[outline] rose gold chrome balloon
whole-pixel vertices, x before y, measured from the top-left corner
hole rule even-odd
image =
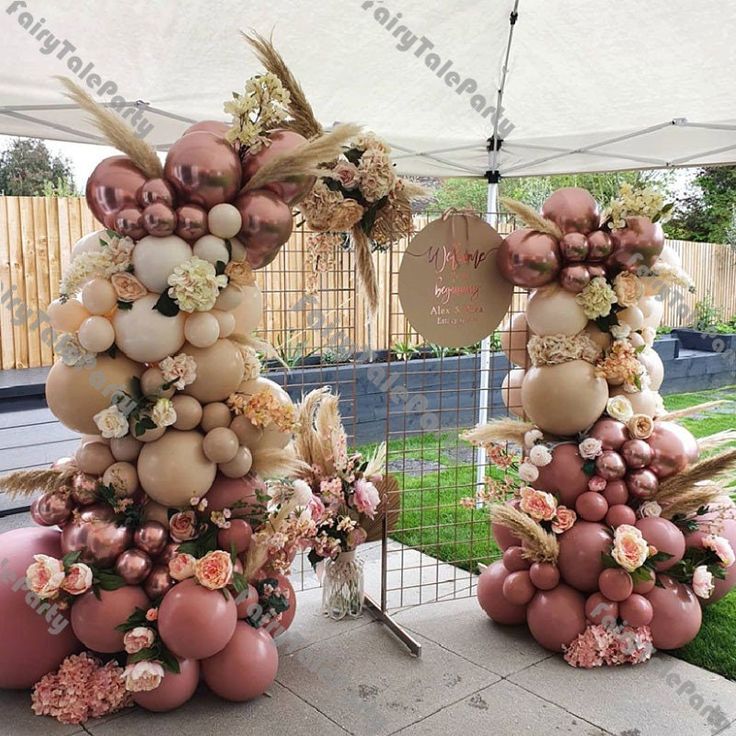
[[[137,201],[142,209],[154,203],[159,202],[164,204],[172,208],[175,206],[175,193],[173,188],[165,179],[159,178],[148,180],[139,190],[137,194]]]
[[[291,211],[288,205],[270,190],[257,190],[239,195],[233,203],[242,216],[242,225],[237,237],[246,248],[246,259],[254,269],[260,269],[272,262],[282,246],[290,237],[293,223]]]
[[[169,575],[167,566],[159,565],[155,565],[143,584],[144,590],[151,600],[157,599],[165,595],[174,585],[174,581]]]
[[[89,524],[86,540],[86,547],[82,552],[81,559],[85,562],[94,563],[102,568],[110,567],[116,560],[132,543],[133,531],[125,526],[118,526],[115,521],[107,522],[93,522]]]
[[[115,214],[108,217],[104,222],[108,227],[121,235],[137,240],[145,236],[146,232],[144,225],[143,214],[139,208],[135,207],[127,207],[122,209]]]
[[[579,293],[587,286],[591,279],[589,270],[584,264],[577,264],[564,267],[560,273],[560,284],[564,289],[573,293]]]
[[[599,224],[599,211],[597,202],[587,190],[579,188],[562,188],[557,190],[543,203],[541,211],[542,216],[556,223],[563,233],[576,232],[587,234],[596,229]]]
[[[601,440],[603,450],[619,450],[625,442],[630,438],[625,424],[617,420],[606,417],[597,421],[589,432],[589,436]]]
[[[195,204],[187,204],[180,207],[176,210],[177,225],[175,234],[190,243],[194,242],[204,235],[208,234],[207,213],[203,208]]]
[[[119,556],[115,564],[115,570],[125,581],[129,585],[136,585],[142,583],[148,576],[152,570],[153,564],[149,556],[143,551],[139,549],[128,549]]]
[[[178,553],[179,545],[178,543],[168,543],[164,548],[162,552],[157,559],[157,564],[164,565],[168,565],[169,561]]]
[[[241,184],[241,169],[240,160],[234,149],[225,139],[201,130],[187,134],[174,143],[168,153],[165,164],[165,177],[173,185],[181,201],[199,204],[208,210],[218,203],[229,202],[236,196]]]
[[[653,453],[652,449],[648,443],[643,440],[637,439],[633,439],[624,443],[621,449],[621,453],[629,469],[640,469],[646,467],[651,461]]]
[[[88,534],[92,524],[110,522],[114,517],[114,513],[111,507],[105,504],[93,504],[83,508],[78,514],[71,518],[63,528],[61,536],[61,546],[63,554],[71,552],[83,551],[87,545]]]
[[[177,222],[177,216],[170,206],[162,202],[154,202],[146,207],[143,211],[143,226],[148,234],[157,237],[164,237],[172,234],[176,228]]]
[[[589,273],[591,279],[598,277],[605,277],[606,273],[605,267],[599,264],[593,263],[587,263],[586,266]]]
[[[94,215],[99,220],[107,225],[107,218],[127,207],[136,207],[136,194],[146,182],[146,177],[128,157],[120,155],[107,158],[101,161],[95,168],[87,181],[86,190],[86,198],[87,204]]]
[[[588,240],[584,234],[577,232],[570,232],[563,236],[559,243],[560,251],[563,261],[582,262],[588,258],[589,250]]]
[[[77,504],[84,505],[88,505],[93,503],[98,499],[97,487],[98,479],[94,476],[79,472],[75,475],[72,481],[72,489],[71,494],[73,499]]]
[[[635,272],[643,268],[651,267],[664,248],[664,234],[660,224],[651,222],[648,218],[638,216],[626,218],[626,228],[612,231],[611,236],[614,248],[607,262],[609,266],[617,267],[630,272]]]
[[[600,261],[606,259],[611,253],[613,249],[613,244],[610,236],[607,232],[600,230],[595,230],[587,236],[587,240],[589,248],[589,253],[588,258],[592,261]]]
[[[610,450],[606,450],[595,460],[597,473],[606,480],[615,480],[623,477],[626,473],[626,465],[621,455],[617,452]]]
[[[645,469],[634,470],[628,473],[625,479],[627,487],[631,495],[640,500],[645,500],[651,498],[657,491],[659,481],[657,477],[650,469],[644,468]]]
[[[671,422],[658,422],[654,426],[652,434],[647,441],[653,451],[653,458],[649,468],[660,478],[665,478],[685,470],[692,458],[697,459],[697,442],[690,432]]]
[[[50,494],[48,493],[34,500],[31,509],[31,514],[36,522],[44,526],[49,526],[62,524],[68,520],[71,514],[73,506],[73,501],[70,495]]]
[[[137,548],[145,552],[152,557],[158,557],[164,550],[168,541],[168,530],[160,523],[156,521],[146,521],[141,524],[134,534],[134,543]]]
[[[551,236],[525,228],[515,231],[505,238],[497,252],[497,264],[503,276],[515,285],[527,288],[536,288],[547,284],[554,280],[560,269],[560,255],[557,242]]]

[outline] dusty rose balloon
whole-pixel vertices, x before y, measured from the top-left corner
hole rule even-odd
[[[199,585],[191,578],[176,584],[165,596],[159,608],[158,627],[162,639],[168,648],[177,656],[201,659],[212,656],[223,649],[233,636],[237,619],[236,605],[231,595],[223,595],[222,591],[213,591]]]
[[[634,525],[636,521],[636,514],[632,508],[624,504],[615,504],[610,507],[605,517],[606,524],[614,528],[623,525]]]
[[[657,421],[651,436],[646,440],[654,452],[650,468],[660,479],[682,472],[697,454],[697,442],[689,431],[672,422]]]
[[[229,551],[234,547],[237,554],[241,554],[248,549],[252,535],[252,529],[249,523],[242,519],[231,519],[229,528],[219,530],[217,538],[219,548]]]
[[[153,690],[133,693],[133,700],[138,706],[153,712],[166,712],[176,709],[192,698],[198,686],[200,675],[200,665],[198,661],[191,659],[179,659],[179,674],[167,670],[159,686]]]
[[[597,421],[588,433],[588,436],[593,437],[600,440],[604,450],[614,450],[618,451],[629,438],[628,430],[623,422],[608,417],[604,417]]]
[[[297,598],[292,584],[289,578],[282,574],[276,574],[272,576],[277,580],[277,586],[284,591],[289,603],[287,610],[283,612],[280,621],[264,627],[271,637],[276,638],[286,631],[291,625],[295,618],[297,610]]]
[[[234,517],[243,516],[259,513],[263,508],[263,502],[259,501],[259,497],[266,493],[266,485],[259,477],[252,474],[242,478],[230,478],[218,473],[207,495],[208,509],[219,512],[225,508],[231,508]]]
[[[568,262],[582,262],[587,260],[589,252],[588,240],[584,234],[577,232],[571,232],[564,235],[559,244],[560,251],[563,261]]]
[[[558,565],[562,577],[565,582],[583,592],[590,593],[598,589],[598,578],[603,569],[602,553],[609,553],[612,545],[612,537],[607,527],[600,523],[578,520],[573,527],[559,537],[559,552]]]
[[[621,455],[615,451],[611,450],[604,450],[602,454],[596,458],[596,473],[608,481],[620,479],[626,474],[626,465]]]
[[[124,580],[129,585],[138,585],[144,582],[152,570],[153,564],[150,557],[143,551],[139,549],[130,549],[123,552],[117,559],[115,563],[115,570]]]
[[[143,227],[148,234],[157,237],[164,237],[173,234],[176,228],[177,222],[177,217],[173,209],[168,205],[163,202],[155,202],[145,207],[143,211]]]
[[[188,343],[183,346],[182,351],[191,356],[197,364],[197,376],[194,382],[186,386],[183,392],[194,397],[203,404],[214,402],[224,401],[231,393],[235,392],[242,381],[244,369],[243,357],[236,344],[226,339],[220,339],[212,346],[205,348],[198,348]]]
[[[605,498],[599,493],[590,491],[586,491],[577,498],[575,505],[575,509],[578,515],[583,519],[587,521],[594,522],[600,521],[606,517],[609,507]]]
[[[655,586],[655,578],[656,574],[647,570],[643,570],[644,574],[649,576],[648,579],[636,581],[634,584],[634,594],[645,595],[651,591]]]
[[[686,549],[685,537],[678,527],[670,521],[661,517],[650,517],[637,520],[636,526],[650,545],[654,546],[658,551],[672,555],[669,559],[655,564],[655,570],[659,572],[667,570],[682,560]]]
[[[587,190],[575,187],[566,187],[555,191],[544,202],[541,209],[542,216],[555,222],[564,233],[577,232],[588,234],[599,226],[599,210],[597,202]]]
[[[564,583],[549,591],[538,591],[529,605],[527,611],[527,624],[532,635],[541,646],[552,651],[560,651],[584,631],[587,625],[585,614],[585,597]]]
[[[142,210],[137,207],[125,207],[114,214],[107,217],[104,223],[111,229],[121,235],[137,240],[146,235]]]
[[[191,244],[208,233],[207,216],[206,210],[198,205],[189,203],[176,209],[175,213],[177,225],[175,230],[175,234]]]
[[[510,572],[504,581],[502,587],[502,592],[507,601],[513,605],[524,606],[528,604],[536,592],[536,588],[532,583],[528,571],[523,570],[521,571]]]
[[[660,223],[652,223],[648,218],[640,216],[626,218],[626,228],[611,231],[611,237],[613,244],[613,251],[608,259],[607,264],[612,267],[620,268],[626,271],[635,272],[644,267],[651,267],[664,248],[664,233]]]
[[[633,469],[640,469],[646,467],[652,460],[653,451],[650,445],[646,441],[637,439],[633,439],[625,442],[620,451],[623,458],[628,468]]]
[[[560,273],[559,282],[563,289],[576,294],[582,292],[590,282],[591,276],[587,266],[580,264],[576,264],[563,267]]]
[[[625,600],[620,603],[619,607],[620,615],[624,622],[634,627],[645,626],[651,623],[654,613],[652,605],[647,598],[639,594],[634,593]]]
[[[48,621],[43,613],[37,613],[38,603],[26,589],[15,585],[15,581],[24,581],[28,567],[32,564],[34,555],[43,554],[59,559],[62,555],[60,547],[60,534],[56,530],[33,527],[15,529],[0,535],[0,547],[3,559],[0,574],[5,582],[0,587],[0,638],[2,642],[0,649],[0,689],[26,689],[32,687],[44,675],[55,670],[65,658],[80,648],[68,620],[68,612],[55,611]],[[37,606],[30,606],[26,599],[31,600]]]
[[[65,523],[70,517],[73,507],[73,502],[70,495],[64,495],[56,493],[47,493],[34,500],[31,506],[31,514],[35,522],[43,526],[51,526]]]
[[[256,607],[259,603],[259,595],[257,590],[253,585],[249,585],[247,592],[245,591],[237,596],[236,603],[238,619],[244,619],[251,615],[256,610]]]
[[[127,156],[118,155],[104,159],[95,167],[87,182],[86,189],[86,202],[96,219],[103,222],[124,208],[136,207],[136,194],[146,181],[146,177]]]
[[[596,230],[587,235],[587,241],[589,248],[588,258],[592,261],[601,261],[606,259],[611,253],[613,249],[613,244],[610,236],[607,232],[600,230]]]
[[[174,187],[181,201],[196,204],[208,209],[219,203],[231,201],[240,188],[241,182],[240,160],[234,149],[225,139],[202,130],[198,130],[185,135],[174,143],[167,154],[164,170],[165,177]]]
[[[635,470],[628,473],[625,479],[627,488],[631,496],[640,500],[646,500],[652,498],[658,489],[659,482],[657,476],[648,468]]]
[[[536,562],[531,565],[529,572],[531,581],[535,587],[541,590],[550,590],[556,587],[560,581],[560,577],[559,568],[555,565],[551,563],[543,563]]]
[[[89,591],[77,599],[71,609],[72,627],[77,638],[88,648],[94,651],[104,653],[115,653],[123,650],[123,633],[115,628],[125,622],[137,608],[147,610],[149,601],[142,588],[135,586],[125,586],[111,591],[99,590],[99,599],[93,591]]]
[[[658,581],[662,587],[655,586],[646,596],[652,606],[653,616],[650,626],[654,646],[659,649],[676,649],[686,645],[698,635],[702,621],[702,610],[697,598],[690,587],[679,583],[665,575],[659,575]]]
[[[560,501],[563,505],[574,508],[576,500],[580,495],[588,490],[588,482],[589,476],[583,471],[584,461],[578,451],[577,443],[565,443],[555,446],[552,452],[552,462],[545,466],[539,468],[539,478],[531,484],[536,488],[559,495]]]
[[[152,557],[157,557],[164,549],[168,541],[168,528],[162,524],[156,521],[147,521],[142,523],[134,533],[134,545],[138,548]]]
[[[238,621],[231,639],[221,651],[201,662],[202,676],[205,682],[213,692],[224,699],[236,702],[244,702],[260,696],[273,684],[278,668],[278,652],[272,639],[264,630],[256,629],[242,621]]]
[[[603,596],[600,592],[596,592],[587,598],[585,605],[585,613],[586,617],[591,623],[598,624],[603,624],[617,621],[619,611],[619,605],[617,602],[610,600]]]
[[[81,560],[87,563],[92,563],[102,568],[107,568],[112,566],[117,558],[132,544],[133,536],[133,530],[125,526],[119,526],[113,521],[108,522],[91,522],[87,532],[85,549],[82,551]]]
[[[526,606],[513,605],[503,596],[503,586],[505,581],[511,573],[506,568],[501,560],[492,563],[479,576],[476,594],[480,605],[489,617],[496,623],[508,625],[515,625],[523,623],[526,618]]]
[[[169,575],[167,565],[160,564],[156,564],[144,582],[143,587],[145,592],[149,599],[156,600],[167,594],[174,586],[175,582]]]
[[[511,546],[504,551],[503,560],[505,567],[511,572],[527,570],[531,567],[531,562],[524,557],[524,549],[520,546]]]
[[[263,268],[273,261],[281,248],[288,240],[291,234],[293,223],[291,211],[287,204],[271,191],[261,189],[240,194],[233,203],[240,213],[242,220],[241,230],[236,238],[246,247],[246,259],[254,269]]]
[[[524,288],[537,288],[553,281],[559,272],[561,263],[559,248],[556,240],[550,236],[528,228],[524,228],[513,232],[504,239],[496,254],[499,271],[511,283]]]
[[[631,595],[633,591],[633,581],[630,574],[627,571],[620,568],[607,568],[601,572],[598,581],[600,591],[604,596],[610,600],[618,602],[623,601]]]

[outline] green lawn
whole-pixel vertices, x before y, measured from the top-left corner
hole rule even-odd
[[[391,441],[388,448],[389,462],[403,489],[401,516],[392,537],[427,554],[465,569],[477,570],[478,563],[488,563],[501,555],[491,535],[487,510],[463,509],[459,504],[460,498],[473,495],[475,487],[475,470],[472,460],[472,450],[453,433],[419,435]],[[673,654],[687,661],[736,680],[736,590],[720,602],[705,610],[702,630],[696,640]],[[665,396],[665,406],[672,411],[718,399],[733,402],[681,421],[698,438],[734,427],[734,410],[736,406],[736,387],[692,393]]]

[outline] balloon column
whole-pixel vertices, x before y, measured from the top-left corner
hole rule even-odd
[[[0,481],[5,490],[44,493],[33,501],[31,515],[40,528],[14,531],[0,536],[5,559],[0,590],[0,688],[33,688],[34,711],[76,724],[133,703],[154,711],[171,710],[191,698],[200,680],[222,698],[241,702],[261,695],[274,680],[279,661],[273,637],[292,623],[296,602],[288,576],[292,558],[316,527],[310,517],[311,491],[304,482],[287,480],[299,466],[291,440],[298,412],[283,389],[263,376],[257,352],[266,348],[252,335],[262,317],[263,299],[252,272],[271,262],[292,231],[291,206],[311,189],[314,179],[289,166],[291,152],[308,157],[313,143],[288,128],[287,91],[275,75],[256,76],[225,107],[233,116],[232,125],[208,120],[192,126],[170,148],[163,167],[155,152],[70,83],[72,97],[95,116],[101,131],[126,154],[103,160],[87,182],[87,203],[105,228],[80,239],[61,284],[61,297],[48,307],[60,357],[49,373],[46,391],[49,408],[65,426],[83,435],[74,456],[57,461],[50,470],[19,472]],[[320,150],[311,164],[336,159],[343,146],[339,135],[318,141]]]
[[[699,463],[700,446],[690,432],[667,417],[658,391],[663,381],[663,364],[652,345],[662,313],[663,292],[672,284],[690,286],[676,253],[665,246],[660,222],[671,211],[656,192],[626,186],[603,213],[587,190],[570,188],[554,192],[537,213],[515,201],[505,203],[529,225],[508,235],[498,253],[498,266],[511,283],[531,290],[526,311],[507,324],[501,343],[513,367],[503,385],[507,407],[521,419],[502,419],[469,431],[465,438],[487,450],[491,464],[503,469],[504,477],[465,502],[469,506],[490,503],[493,532],[504,557],[481,572],[478,587],[479,603],[498,624],[526,624],[541,646],[563,653],[572,666],[588,667],[645,661],[654,648],[671,649],[687,645],[699,632],[702,606],[717,600],[735,585],[736,509],[716,478],[736,463],[733,449]],[[710,450],[719,446],[718,436],[705,441]]]

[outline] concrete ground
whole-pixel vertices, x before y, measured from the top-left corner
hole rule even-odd
[[[303,577],[308,589],[298,593],[298,611],[293,627],[278,640],[280,663],[277,679],[267,696],[246,704],[227,703],[202,690],[186,705],[170,714],[153,714],[134,709],[75,728],[32,715],[28,693],[0,692],[0,735],[85,736],[137,736],[148,731],[179,736],[274,736],[302,734],[374,736],[486,735],[503,736],[566,734],[580,736],[704,736],[711,734],[736,735],[736,683],[660,653],[644,666],[578,671],[539,647],[523,628],[498,627],[488,620],[469,594],[472,578],[415,552],[395,546],[389,556],[389,604],[406,606],[393,617],[422,644],[422,657],[415,658],[379,623],[366,614],[359,620],[332,622],[320,614],[321,592],[306,570]],[[380,549],[371,545],[365,549],[367,589],[376,594],[380,577]],[[0,519],[0,531],[29,524],[26,515]],[[716,706],[725,714],[722,720],[714,716]]]

